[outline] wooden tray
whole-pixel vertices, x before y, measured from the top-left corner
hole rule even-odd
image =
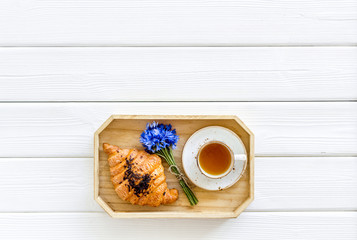
[[[95,199],[104,209],[109,215],[115,218],[229,218],[236,217],[253,201],[254,191],[254,137],[251,131],[235,116],[177,116],[113,115],[96,131],[94,141],[94,179]],[[176,178],[167,171],[168,166],[164,160],[163,163],[169,188],[175,188],[179,190],[179,199],[173,204],[156,207],[142,206],[133,205],[120,199],[115,192],[110,179],[109,167],[106,156],[101,145],[105,142],[116,145],[122,148],[134,148],[143,149],[139,141],[140,135],[145,128],[147,123],[154,120],[166,124],[170,123],[176,129],[180,138],[177,148],[173,151],[177,165],[181,167],[181,156],[183,147],[188,138],[196,131],[201,128],[213,125],[223,126],[232,130],[239,135],[245,145],[248,155],[248,163],[247,168],[241,179],[231,187],[225,190],[219,191],[207,191],[191,185],[199,200],[198,205],[191,207]]]

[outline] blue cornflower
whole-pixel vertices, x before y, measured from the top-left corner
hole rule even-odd
[[[175,174],[179,181],[181,186],[189,201],[192,206],[196,205],[199,201],[193,192],[188,186],[183,175],[176,164],[173,154],[172,149],[175,149],[179,138],[177,134],[176,135],[176,130],[172,128],[171,124],[166,125],[157,123],[156,121],[147,124],[146,128],[142,134],[141,133],[140,141],[145,148],[147,152],[156,154],[166,161],[170,165],[169,169],[171,173]]]
[[[162,124],[160,124],[154,121],[152,124],[148,123],[144,132],[141,134],[140,141],[145,148],[147,152],[152,153],[154,153],[160,151],[160,150],[170,146],[174,149],[176,148],[176,144],[179,138],[177,134],[176,135],[176,130],[172,128],[171,124],[166,125]]]

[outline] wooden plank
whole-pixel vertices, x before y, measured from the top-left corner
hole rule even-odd
[[[0,48],[0,101],[270,101],[357,100],[357,80],[357,47],[342,47],[256,48],[251,48]]]
[[[161,236],[170,236],[170,239],[248,239],[256,240],[267,239],[281,239],[292,240],[303,239],[326,240],[355,240],[357,236],[357,212],[311,212],[295,213],[245,212],[237,219],[224,220],[219,219],[112,219],[104,213],[67,213],[61,214],[47,213],[0,214],[0,238],[5,239],[34,239],[38,240],[51,238],[52,239],[119,239],[157,239]]]
[[[357,157],[278,157],[274,158],[266,157],[257,157],[255,161],[255,199],[246,211],[336,211],[357,210]],[[99,205],[94,201],[93,186],[93,158],[12,158],[6,159],[2,158],[0,162],[0,188],[1,196],[0,212],[99,212],[103,211]],[[171,181],[168,186],[173,186]]]
[[[251,129],[255,136],[255,156],[284,156],[295,155],[312,156],[341,155],[348,156],[357,155],[357,102],[317,103],[212,103],[176,103],[6,103],[0,104],[0,157],[93,157],[93,139],[94,133],[105,120],[112,114],[122,114],[175,115],[179,114],[194,115],[198,114],[236,115]]]
[[[322,158],[312,157],[303,158],[297,157],[290,157],[272,158],[256,158],[255,165],[255,199],[248,209],[257,211],[276,210],[281,211],[286,210],[305,211],[322,210],[357,210],[357,157],[326,157]]]
[[[28,158],[22,159],[12,158],[6,159],[0,158],[0,187],[1,197],[0,212],[67,212],[102,211],[102,208],[94,201],[93,186],[93,159],[83,158],[55,158],[51,159],[47,158]]]
[[[130,46],[147,45],[151,46],[174,45],[178,46],[197,45],[221,45],[292,44],[300,45],[307,44],[355,44],[357,37],[357,1],[344,0],[286,1],[264,1],[254,0],[230,1],[174,0],[149,1],[131,0],[113,1],[107,0],[99,1],[77,1],[73,0],[63,1],[50,0],[46,1],[24,1],[2,0],[0,6],[0,46],[37,46],[41,45],[52,46],[72,46],[105,45]]]

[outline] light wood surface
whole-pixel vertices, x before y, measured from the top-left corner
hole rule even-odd
[[[286,101],[357,100],[357,95],[357,47],[303,47],[299,48],[283,47],[212,48],[108,48],[0,48],[0,101]]]
[[[357,2],[353,0],[319,0],[265,1],[193,0],[189,1],[93,0],[1,0],[0,8],[0,239],[116,239],[121,238],[157,240],[161,238],[180,239],[289,239],[357,240],[357,179],[357,106],[357,49]],[[110,114],[238,114],[256,135],[255,200],[238,219],[221,220],[163,219],[111,219],[93,199],[93,133]]]
[[[115,1],[105,0],[98,1],[78,0],[68,0],[64,1],[48,0],[44,1],[28,0],[24,2],[19,0],[1,0],[0,5],[0,46],[114,46],[136,46],[140,45],[155,46],[195,46],[199,45],[210,46],[245,45],[308,45],[355,44],[357,37],[357,2],[352,0],[307,0],[273,1],[243,0],[239,1],[219,0],[206,1],[202,0],[158,0],[154,1],[128,0]]]
[[[16,231],[21,228],[22,235],[27,239],[48,239],[51,235],[51,239],[60,240],[70,238],[81,240],[95,239],[156,239],[169,237],[174,240],[217,239],[231,239],[274,240],[278,239],[295,240],[307,239],[322,240],[330,239],[349,240],[355,239],[357,223],[357,212],[321,212],[317,213],[305,212],[294,213],[284,212],[243,212],[239,218],[229,219],[113,219],[105,213],[26,213],[6,213],[0,215],[0,227],[3,237],[10,240],[17,239],[20,234]]]
[[[228,103],[221,103],[25,103],[6,103],[0,105],[1,119],[0,132],[0,157],[93,157],[93,134],[106,119],[112,114],[118,113],[125,114],[204,114],[208,113],[220,115],[235,114],[247,124],[256,137],[255,146],[255,156],[357,156],[357,150],[357,103],[353,102],[319,103]],[[19,151],[17,146],[25,146]]]
[[[357,157],[255,157],[255,199],[245,211],[280,211],[357,211]],[[1,199],[0,212],[82,212],[103,212],[102,208],[96,203],[93,197],[93,158],[0,158],[0,182],[5,184],[0,184]]]
[[[104,122],[95,134],[94,151],[95,151],[94,162],[94,177],[95,199],[104,209],[111,216],[115,218],[229,218],[236,217],[253,201],[254,195],[254,135],[241,120],[235,116],[213,115],[209,116],[205,115],[194,116],[186,115],[113,115]],[[177,144],[177,148],[173,151],[175,160],[179,168],[183,171],[181,159],[183,148],[187,140],[193,133],[202,128],[209,126],[220,126],[225,127],[235,132],[241,139],[247,152],[247,167],[239,181],[229,188],[221,191],[208,191],[195,186],[191,182],[191,186],[200,202],[194,208],[190,205],[175,176],[167,171],[168,167],[167,163],[163,160],[162,162],[165,169],[166,182],[169,188],[176,188],[179,192],[179,197],[177,201],[171,204],[155,207],[133,205],[119,198],[114,190],[110,177],[109,165],[107,160],[108,156],[103,150],[103,143],[107,143],[112,144],[124,149],[144,149],[139,141],[141,132],[145,130],[147,123],[151,123],[154,120],[164,124],[171,124],[176,131],[180,138]]]

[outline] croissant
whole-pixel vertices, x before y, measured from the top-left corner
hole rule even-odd
[[[155,154],[148,154],[147,152],[134,149],[121,149],[117,146],[104,143],[103,146],[104,151],[108,154],[108,161],[110,168],[111,178],[115,191],[121,199],[135,205],[159,206],[161,204],[167,204],[175,202],[178,197],[178,191],[175,189],[167,189],[166,177],[164,174],[164,169],[161,162],[161,158]]]

